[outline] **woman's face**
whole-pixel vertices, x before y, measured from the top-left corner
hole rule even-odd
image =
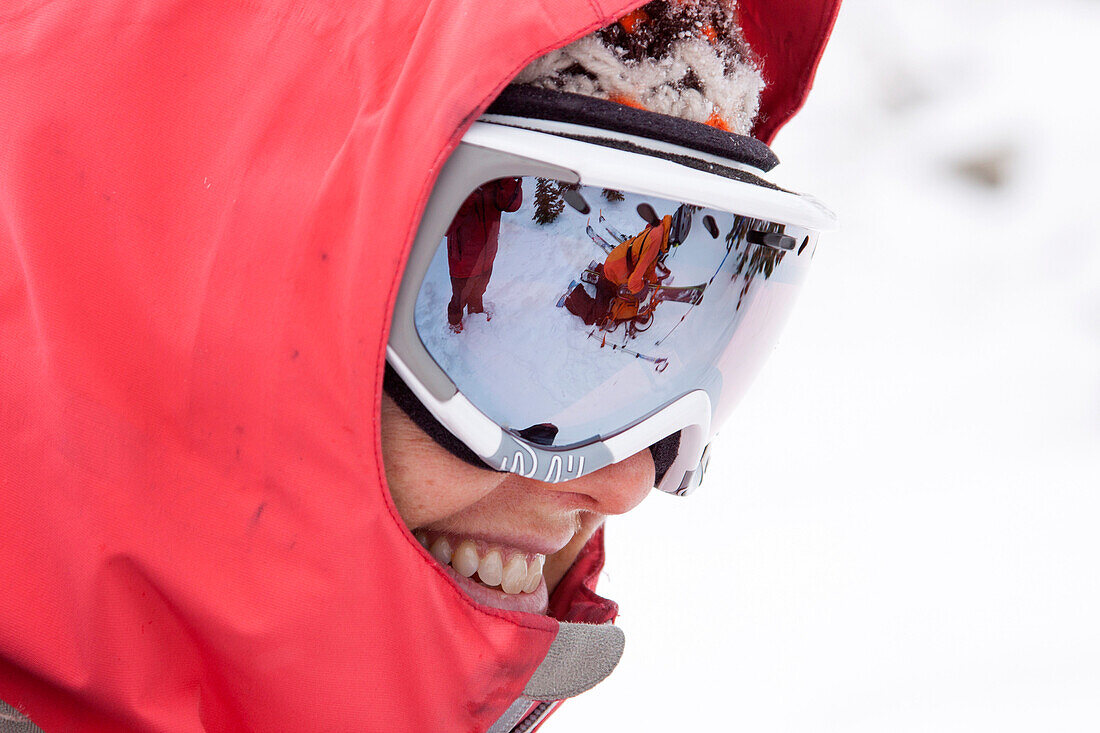
[[[483,605],[524,612],[545,613],[549,596],[590,537],[608,515],[623,513],[638,505],[654,485],[654,463],[648,450],[586,476],[568,482],[551,484],[473,466],[453,456],[411,421],[389,396],[383,393],[381,419],[383,458],[392,498],[404,522],[467,594]]]

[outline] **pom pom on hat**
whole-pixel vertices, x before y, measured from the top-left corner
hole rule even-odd
[[[513,82],[592,96],[699,122],[742,135],[750,135],[759,107],[759,99],[764,83],[759,67],[741,33],[734,0],[655,0],[606,27],[533,61]]]

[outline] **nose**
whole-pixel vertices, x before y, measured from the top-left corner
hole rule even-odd
[[[585,509],[605,516],[623,514],[637,506],[653,488],[655,481],[654,461],[650,451],[646,449],[628,458],[576,479],[552,485],[552,489],[568,496],[568,501],[576,504],[577,508]]]

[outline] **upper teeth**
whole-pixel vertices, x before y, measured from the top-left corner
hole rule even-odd
[[[545,557],[540,554],[533,554],[530,559],[523,553],[513,550],[505,563],[505,550],[499,547],[487,546],[480,553],[476,542],[469,539],[457,541],[442,534],[431,540],[426,532],[419,530],[414,534],[420,543],[442,564],[449,565],[462,576],[469,577],[476,575],[486,585],[492,587],[498,586],[506,594],[533,593],[540,585]]]

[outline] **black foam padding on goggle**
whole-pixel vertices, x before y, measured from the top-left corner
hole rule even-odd
[[[652,445],[649,449],[653,457],[655,469],[655,485],[658,485],[671,467],[677,456],[680,444],[680,430]]]
[[[766,144],[754,138],[724,131],[706,124],[640,109],[593,97],[524,85],[509,85],[489,107],[486,113],[583,125],[674,144],[748,165],[766,172],[778,165],[779,159]]]
[[[438,444],[457,458],[473,466],[488,470],[497,470],[490,467],[475,453],[441,424],[415,395],[393,368],[387,362],[384,373],[383,389],[412,421]],[[655,484],[659,483],[674,461],[678,451],[681,433],[677,432],[650,446],[655,466]]]
[[[412,421],[414,422],[439,445],[456,457],[476,467],[494,471],[480,457],[442,425],[420,401],[392,367],[387,362],[384,373],[383,389]]]

